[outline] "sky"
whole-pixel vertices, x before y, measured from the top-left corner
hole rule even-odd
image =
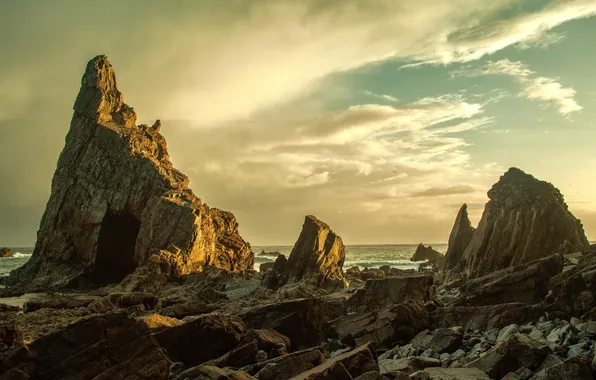
[[[593,47],[596,34],[596,0],[229,0],[156,0],[102,1],[101,7],[89,0],[0,1],[0,152],[0,246],[32,246],[49,195],[51,179],[72,117],[72,108],[87,60],[105,53],[115,68],[124,101],[135,108],[139,123],[150,124],[160,118],[173,164],[190,177],[192,190],[208,205],[234,212],[239,222],[241,235],[253,245],[294,244],[306,214],[313,214],[329,224],[346,244],[445,243],[461,203],[468,203],[472,223],[477,225],[487,198],[486,192],[511,165],[559,187],[572,213],[582,220],[588,238],[596,240],[596,148],[596,51]]]

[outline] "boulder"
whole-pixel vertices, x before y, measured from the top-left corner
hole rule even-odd
[[[510,168],[488,192],[489,201],[486,205],[482,218],[463,255],[462,266],[468,278],[477,278],[502,269],[527,263],[558,253],[563,254],[580,251],[587,248],[589,244],[580,221],[571,214],[560,192],[551,184],[537,179],[516,168]]]
[[[245,322],[247,327],[255,329],[267,329],[274,330],[284,335],[290,339],[294,348],[298,348],[302,346],[310,347],[318,345],[321,341],[323,325],[327,320],[327,310],[326,303],[320,299],[312,298],[300,299],[290,300],[272,304],[262,305],[241,311],[238,315]]]
[[[300,374],[294,378],[295,380],[304,379],[335,379],[350,380],[370,371],[378,371],[379,367],[376,361],[377,357],[375,350],[371,344],[367,344],[343,354],[334,357],[311,369]]]
[[[35,248],[31,258],[25,265],[11,273],[8,284],[27,290],[46,290],[50,287],[85,286],[91,283],[98,284],[117,283],[143,265],[155,251],[165,250],[179,257],[179,265],[169,274],[178,275],[200,270],[207,264],[231,271],[238,271],[253,268],[254,256],[249,245],[239,236],[237,220],[231,213],[208,207],[188,187],[189,179],[171,165],[165,139],[155,128],[136,124],[136,115],[133,108],[124,103],[122,95],[118,89],[114,70],[106,56],[100,55],[89,61],[82,79],[80,91],[74,104],[74,112],[64,147],[59,159],[52,183],[51,194],[41,221]]]
[[[291,342],[288,337],[273,330],[265,329],[256,330],[251,328],[247,333],[241,344],[245,344],[251,342],[256,342],[259,350],[265,351],[270,359],[281,355],[278,354],[280,353],[286,354],[291,347]]]
[[[5,258],[14,257],[14,252],[8,248],[4,247],[5,248],[0,248],[0,258]]]
[[[419,356],[413,356],[397,359],[380,359],[379,361],[380,373],[388,375],[392,377],[391,374],[398,372],[402,372],[408,375],[429,367],[441,367],[441,361],[437,359]]]
[[[593,380],[595,377],[590,365],[590,361],[583,358],[578,357],[574,358],[568,359],[560,363],[536,373],[530,380],[565,380],[569,379],[580,380]]]
[[[237,371],[227,368],[223,369],[210,365],[202,365],[189,368],[172,377],[173,380],[250,380],[255,378],[241,371]]]
[[[213,314],[200,316],[179,326],[166,329],[153,335],[159,344],[167,350],[168,357],[173,361],[183,362],[186,366],[195,366],[212,359],[218,358],[238,346],[246,334],[246,328],[241,319],[235,316],[229,316]]]
[[[427,261],[431,263],[435,263],[444,256],[443,254],[433,249],[430,245],[427,247],[420,243],[414,253],[410,260],[415,262],[422,261]]]
[[[172,318],[158,314],[151,314],[147,315],[144,315],[135,319],[139,321],[144,323],[151,332],[155,332],[159,331],[184,324],[184,321],[174,318]]]
[[[310,214],[305,219],[300,235],[293,248],[284,269],[282,284],[298,282],[304,279],[310,284],[326,288],[340,288],[345,286],[346,282],[342,269],[345,258],[345,248],[341,238],[332,231],[329,226]]]
[[[439,354],[446,353],[451,353],[462,347],[463,335],[463,328],[459,327],[454,327],[450,328],[441,328],[431,331],[426,330],[419,333],[410,343],[414,348],[425,350],[429,349]]]
[[[522,334],[513,334],[477,359],[467,365],[467,367],[478,368],[493,378],[502,378],[510,372],[514,372],[521,367],[534,368],[549,354],[550,350],[548,347]]]
[[[14,351],[0,362],[0,372],[6,375],[0,377],[1,380],[11,379],[5,374],[22,372],[27,376],[19,379],[55,379],[68,380],[101,379],[146,379],[165,380],[169,379],[170,362],[144,324],[119,313],[89,318],[71,325],[66,328],[41,337],[26,346]]]
[[[467,210],[467,204],[463,204],[458,213],[450,234],[448,242],[448,249],[440,263],[439,267],[442,277],[447,278],[454,277],[450,273],[454,271],[457,273],[461,270],[460,266],[463,254],[469,243],[475,230],[470,221]]]
[[[549,284],[552,278],[561,272],[563,268],[563,257],[559,253],[527,263],[494,272],[490,274],[467,281],[459,289],[462,295],[462,303],[475,306],[501,304],[516,302],[531,304],[541,302],[549,291]]]
[[[256,377],[260,380],[268,380],[289,379],[317,366],[327,361],[321,351],[321,347],[316,347],[310,349],[299,351],[272,359],[241,368],[241,370],[252,376]]]
[[[421,371],[424,375],[421,374],[417,375],[414,374],[409,378],[414,379],[437,380],[490,380],[490,378],[487,374],[476,368],[436,368],[427,368]]]
[[[263,274],[262,284],[269,288],[273,289],[277,289],[283,285],[285,269],[287,262],[287,258],[282,254],[277,257],[275,261],[271,270],[265,271],[264,276]]]
[[[198,300],[189,300],[189,301],[182,303],[169,306],[162,309],[158,312],[161,314],[168,317],[178,318],[181,319],[188,316],[198,315],[210,313],[219,309],[219,306],[212,304],[207,304]]]
[[[484,306],[455,306],[439,307],[430,313],[430,322],[432,326],[441,327],[462,326],[467,330],[486,330],[494,328],[499,328],[515,323],[522,324],[528,322],[534,321],[544,315],[544,310],[540,306],[534,305],[528,305],[520,303],[508,303],[503,304]]]
[[[12,320],[2,320],[0,323],[0,352],[15,347],[19,346],[23,344],[23,339],[22,332],[16,321]]]
[[[273,269],[275,264],[274,260],[270,262],[267,262],[260,264],[259,268],[259,272],[265,273],[266,272],[270,269]]]
[[[427,328],[428,324],[428,316],[426,310],[421,304],[412,302],[403,302],[405,303],[396,304],[380,311],[348,314],[336,319],[330,323],[330,327],[334,334],[345,343],[353,347],[362,345],[370,342],[374,342],[382,346],[389,347],[393,347],[397,344],[404,344],[408,342],[417,334]]]
[[[554,304],[565,307],[569,315],[580,316],[591,311],[596,305],[596,299],[594,296],[596,289],[596,253],[588,253],[580,258],[578,263],[575,267],[556,276],[551,279],[550,284],[551,293],[547,298],[548,303]]]
[[[412,275],[401,277],[389,277],[381,279],[369,279],[363,288],[359,289],[348,299],[347,306],[350,311],[368,311],[379,310],[392,304],[399,303],[409,300],[423,303],[429,300],[432,294],[433,279],[432,275]]]
[[[245,344],[241,344],[219,358],[209,361],[208,363],[220,368],[229,367],[237,368],[249,365],[259,361],[257,358],[259,351],[258,343],[253,341]],[[265,355],[265,361],[267,358]]]
[[[58,309],[72,309],[82,307],[86,307],[97,299],[97,297],[75,296],[50,296],[46,298],[38,298],[28,301],[23,304],[23,313],[29,313],[43,308]]]

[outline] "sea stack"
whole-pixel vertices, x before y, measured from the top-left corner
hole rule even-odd
[[[417,248],[410,260],[411,261],[427,261],[431,263],[435,263],[444,256],[441,253],[433,249],[430,245],[427,247],[420,243]]]
[[[8,248],[5,247],[0,249],[0,258],[7,258],[14,257],[14,255],[13,251]]]
[[[462,256],[470,241],[475,230],[470,221],[467,210],[467,204],[463,204],[458,213],[448,240],[448,248],[443,260],[442,260],[439,268],[444,277],[448,277],[450,272],[456,269],[461,263]]]
[[[582,251],[589,246],[581,222],[573,216],[565,202],[562,194],[550,183],[539,180],[517,168],[510,168],[488,192],[489,201],[486,205],[481,220],[464,253],[462,267],[467,278],[477,278],[508,267],[523,264],[558,253],[563,254]]]
[[[308,215],[305,219],[301,232],[284,267],[283,284],[298,282],[304,280],[309,284],[326,288],[343,287],[346,281],[343,275],[342,269],[345,258],[345,248],[342,239],[331,230],[329,226],[312,215]]]
[[[189,178],[173,167],[170,161],[165,140],[158,130],[145,125],[136,125],[136,112],[123,101],[123,97],[118,89],[114,70],[106,56],[101,55],[92,59],[87,65],[75,103],[70,129],[53,178],[50,198],[40,224],[35,249],[29,262],[12,273],[7,282],[25,290],[36,290],[118,282],[148,261],[151,256],[162,255],[175,265],[171,273],[182,274],[201,270],[208,265],[231,271],[253,268],[254,258],[249,245],[238,234],[238,224],[233,214],[206,206],[188,187]]]

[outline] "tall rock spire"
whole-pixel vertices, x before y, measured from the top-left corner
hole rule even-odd
[[[101,284],[118,282],[127,277],[126,284],[129,289],[157,286],[155,279],[167,281],[170,277],[201,270],[206,266],[213,266],[232,271],[252,269],[255,260],[249,245],[239,236],[237,220],[231,213],[207,207],[188,187],[189,179],[170,163],[165,139],[156,129],[143,125],[135,125],[136,115],[132,108],[125,104],[117,86],[115,71],[106,56],[97,56],[88,63],[74,107],[74,113],[64,148],[60,156],[52,184],[51,194],[41,221],[34,253],[25,265],[12,273],[7,283],[29,291],[53,288],[82,286],[90,283]]]

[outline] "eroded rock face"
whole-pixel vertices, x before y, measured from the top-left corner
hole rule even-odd
[[[410,260],[411,261],[428,261],[434,263],[444,256],[439,252],[435,250],[431,246],[425,247],[422,243],[418,245],[416,250]]]
[[[467,204],[463,204],[458,213],[449,237],[447,251],[439,266],[445,277],[449,277],[449,273],[454,270],[460,265],[463,254],[469,244],[475,229],[471,224],[467,210]]]
[[[432,294],[433,278],[431,275],[412,275],[414,276],[395,277],[391,277],[380,279],[371,279],[367,280],[365,286],[357,290],[348,300],[347,305],[350,311],[372,311],[379,310],[393,304],[403,302],[407,300],[423,303],[429,300]]]
[[[289,283],[298,282],[303,279],[310,284],[320,287],[343,287],[346,281],[343,274],[342,269],[345,258],[345,248],[342,239],[331,230],[329,226],[310,214],[305,219],[301,233],[292,250],[284,269],[283,283]]]
[[[250,247],[238,234],[238,224],[232,213],[210,208],[194,195],[188,187],[189,179],[173,167],[168,155],[166,141],[156,128],[136,124],[136,115],[133,108],[123,102],[123,97],[117,87],[114,69],[105,56],[97,56],[88,63],[74,107],[74,113],[64,148],[60,156],[52,184],[51,195],[41,222],[35,249],[31,258],[23,267],[13,272],[7,283],[31,290],[52,287],[78,286],[88,282],[104,284],[118,282],[147,261],[150,256],[164,250],[179,257],[179,267],[171,271],[180,274],[200,270],[206,265],[234,271],[252,268],[255,259]]]
[[[145,379],[168,380],[170,362],[162,349],[151,335],[145,325],[122,314],[110,314],[110,315],[95,317],[73,324],[62,330],[51,333],[38,339],[26,346],[14,351],[0,363],[0,374],[8,374],[12,371],[16,375],[20,370],[27,375],[20,377],[0,377],[4,378],[81,380],[86,379]]]
[[[489,199],[478,227],[474,232],[472,238],[463,255],[463,268],[468,278],[476,278],[507,267],[523,264],[557,253],[562,254],[581,251],[589,246],[581,222],[572,215],[564,201],[562,194],[551,184],[537,179],[516,168],[510,168],[488,192]]]
[[[550,287],[552,291],[547,298],[548,303],[564,307],[566,312],[576,316],[580,316],[585,313],[589,312],[596,307],[596,299],[594,295],[596,290],[596,253],[588,253],[580,258],[579,262],[575,267],[556,276],[551,279]]]
[[[463,296],[462,303],[477,306],[502,304],[516,302],[532,304],[542,301],[549,291],[549,283],[553,277],[561,273],[563,266],[563,255],[556,254],[529,263],[497,271],[485,276],[474,279],[466,282],[459,288]]]

